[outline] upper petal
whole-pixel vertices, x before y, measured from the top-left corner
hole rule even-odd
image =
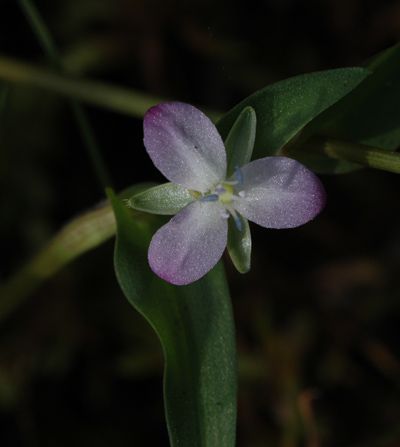
[[[157,275],[169,282],[178,285],[188,284],[204,276],[220,260],[227,243],[227,221],[220,215],[220,208],[217,203],[197,201],[189,205],[172,218],[169,222],[158,230],[152,240],[149,248],[148,257],[150,266]]]
[[[292,159],[284,157],[270,157],[256,160],[242,167],[243,185],[241,189],[245,191],[245,198],[234,202],[235,208],[246,218],[262,226],[269,228],[287,228],[296,227],[305,223],[314,218],[323,208],[326,202],[326,195],[325,190],[321,182],[314,173],[298,162]]]
[[[216,128],[207,116],[191,105],[177,102],[167,102],[151,108],[147,112],[144,118],[144,144],[154,164],[164,175],[168,180],[185,188],[202,192],[206,192],[226,177],[226,155],[223,142]]]

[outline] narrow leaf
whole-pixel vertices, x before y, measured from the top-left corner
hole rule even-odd
[[[387,150],[395,150],[400,144],[400,109],[399,105],[400,89],[400,43],[365,63],[364,67],[373,72],[368,78],[348,95],[325,112],[304,129],[304,133],[298,143],[289,154],[316,171],[330,173],[348,172],[361,166],[344,160],[333,160],[323,156],[304,154],[301,149],[301,144],[309,137],[314,134],[326,137],[365,145]]]
[[[154,228],[140,226],[131,219],[129,212],[110,190],[109,197],[115,213],[117,225],[117,236],[115,252],[115,266],[117,278],[122,289],[130,302],[150,323],[160,338],[164,350],[166,364],[165,368],[164,389],[166,415],[171,443],[172,447],[190,446],[195,447],[233,447],[235,443],[236,401],[237,378],[234,328],[230,300],[223,268],[221,262],[202,279],[187,286],[174,286],[162,280],[150,270],[147,259],[147,251]]]
[[[223,138],[226,138],[236,119],[245,107],[250,106],[255,110],[257,118],[257,131],[253,155],[253,159],[274,155],[281,148],[310,121],[350,92],[368,76],[369,71],[362,68],[346,68],[308,74],[295,77],[270,85],[248,97],[229,112],[217,123],[217,127]]]

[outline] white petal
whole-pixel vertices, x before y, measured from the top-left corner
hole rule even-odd
[[[197,280],[206,274],[220,260],[227,243],[227,220],[221,217],[219,203],[211,202],[201,202],[197,201],[184,208],[165,225],[158,230],[151,242],[148,255],[150,266],[156,274],[167,281],[177,285],[185,285]]]
[[[226,172],[226,155],[223,142],[216,128],[209,118],[193,106],[177,102],[167,102],[151,108],[147,112],[144,119],[144,144],[154,164],[168,180],[185,188],[202,192],[207,192],[225,178]]]
[[[314,218],[324,207],[326,200],[325,190],[322,184],[315,174],[297,161],[284,157],[270,157],[256,160],[242,167],[243,183],[241,189],[245,191],[245,198],[234,202],[234,207],[246,218],[264,227],[271,228],[287,228],[296,227],[305,223]]]

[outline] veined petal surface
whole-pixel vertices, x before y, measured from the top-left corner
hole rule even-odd
[[[159,276],[169,282],[178,285],[185,285],[197,280],[203,276],[214,267],[222,255],[227,243],[227,220],[220,215],[220,207],[217,203],[197,201],[189,205],[172,218],[169,222],[158,230],[151,241],[148,254],[150,267]]]
[[[226,176],[226,155],[223,142],[216,128],[207,116],[191,105],[177,102],[167,102],[151,108],[147,112],[144,118],[144,144],[154,164],[163,174],[170,181],[185,188],[202,192],[206,192],[219,183]]]
[[[290,228],[299,226],[314,218],[324,207],[326,200],[326,195],[323,185],[315,174],[297,161],[284,157],[269,157],[256,160],[241,168],[244,181],[241,189],[245,191],[245,198],[235,203],[235,208],[246,218],[264,227],[271,228]]]

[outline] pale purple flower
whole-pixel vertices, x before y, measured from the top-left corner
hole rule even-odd
[[[169,181],[181,187],[185,192],[189,191],[191,199],[170,221],[156,232],[149,247],[148,257],[151,268],[160,277],[176,285],[185,285],[197,280],[213,268],[221,257],[227,244],[228,218],[234,218],[239,230],[241,226],[239,215],[264,227],[277,229],[297,227],[313,219],[325,206],[325,191],[319,179],[308,169],[296,161],[285,157],[269,157],[256,160],[237,168],[235,173],[226,180],[227,160],[224,144],[215,126],[204,114],[191,105],[175,102],[161,104],[148,110],[144,119],[144,143],[148,153],[155,165]]]

